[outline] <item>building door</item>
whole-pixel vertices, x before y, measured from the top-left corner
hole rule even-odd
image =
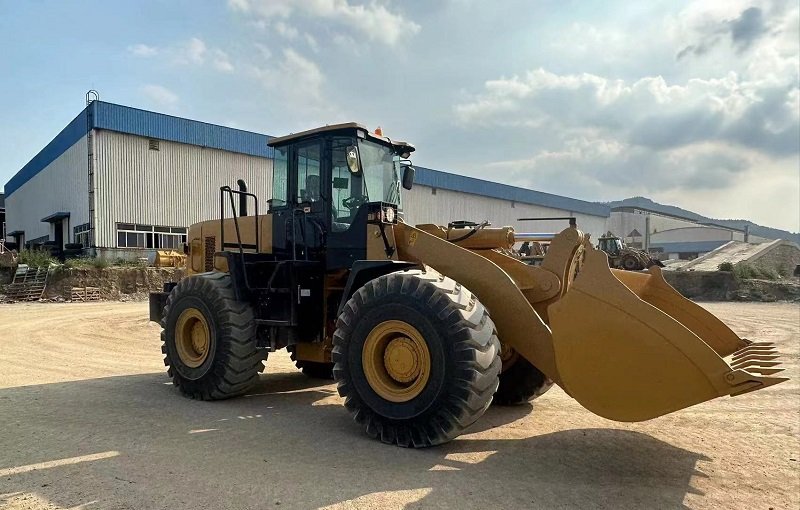
[[[64,239],[63,230],[63,220],[59,220],[53,223],[54,233],[55,249],[53,255],[63,262]]]

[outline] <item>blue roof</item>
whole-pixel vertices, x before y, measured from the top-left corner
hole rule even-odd
[[[4,189],[6,196],[10,196],[25,183],[31,179],[84,136],[91,129],[101,129],[224,150],[262,157],[273,157],[273,149],[267,146],[270,136],[212,124],[99,101],[94,101],[64,128],[61,132],[6,183]],[[87,123],[87,112],[90,118]]]
[[[533,190],[465,176],[422,167],[416,167],[415,183],[431,187],[473,194],[517,202],[545,206],[571,212],[606,217],[610,216],[610,207],[603,204],[589,202]]]
[[[170,141],[195,145],[268,158],[273,157],[273,149],[266,145],[271,136],[100,101],[94,101],[64,128],[58,135],[15,175],[5,184],[5,192],[8,197],[78,141],[91,129],[107,130]],[[610,216],[610,209],[607,205],[589,202],[421,167],[417,167],[415,182],[421,185],[501,199],[515,202],[539,205],[571,212],[606,217]]]
[[[698,253],[709,252],[731,241],[689,241],[686,242],[651,243],[649,248],[662,248],[665,253]]]
[[[232,128],[114,104],[97,101],[90,106],[95,106],[94,128],[177,142],[263,157],[273,158],[273,149],[266,145],[271,136]]]

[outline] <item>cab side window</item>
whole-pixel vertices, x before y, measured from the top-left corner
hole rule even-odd
[[[356,144],[355,138],[347,137],[333,137],[331,145],[331,198],[332,232],[339,232],[348,230],[352,222],[354,210],[345,205],[345,201],[361,194],[362,179],[361,175],[353,175],[347,164],[347,148]]]
[[[298,147],[297,152],[297,188],[298,192],[297,201],[314,203],[322,200],[322,185],[320,171],[321,163],[321,152],[319,142],[314,144]]]
[[[288,148],[286,147],[275,148],[273,164],[272,193],[272,199],[274,206],[280,207],[286,204],[288,200]]]

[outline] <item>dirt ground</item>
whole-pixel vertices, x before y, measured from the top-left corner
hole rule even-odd
[[[721,398],[640,425],[614,423],[590,414],[556,387],[529,407],[491,408],[472,431],[442,448],[407,450],[381,444],[364,436],[341,404],[334,385],[309,379],[295,370],[285,353],[272,354],[259,386],[247,397],[220,402],[197,402],[181,397],[166,377],[160,351],[159,326],[147,322],[147,303],[0,304],[0,509],[71,509],[421,508],[639,508],[800,509],[800,367],[800,304],[718,303],[704,304],[743,337],[777,342],[791,381],[735,398]]]

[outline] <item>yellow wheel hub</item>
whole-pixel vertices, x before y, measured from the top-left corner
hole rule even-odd
[[[208,355],[210,347],[210,333],[207,321],[201,312],[195,308],[188,308],[180,314],[177,321],[175,330],[176,350],[182,362],[187,366],[191,368],[197,368],[205,361]]]
[[[424,389],[430,376],[431,368],[430,354],[427,345],[419,331],[408,323],[396,320],[381,322],[367,336],[362,353],[362,364],[366,378],[372,389],[381,397],[392,402],[407,402],[419,395]]]

